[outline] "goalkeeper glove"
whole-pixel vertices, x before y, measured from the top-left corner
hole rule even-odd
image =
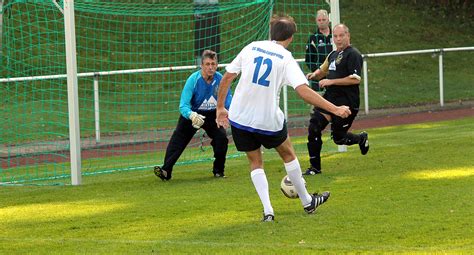
[[[204,123],[205,116],[199,114],[195,112],[191,112],[190,117],[189,117],[192,122],[192,126],[197,129],[200,129],[201,127]]]

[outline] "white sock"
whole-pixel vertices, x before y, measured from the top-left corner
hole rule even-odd
[[[273,208],[272,208],[269,196],[269,188],[267,179],[264,170],[265,169],[258,169],[254,169],[251,173],[251,178],[257,192],[264,208],[264,213],[265,215],[270,214],[274,215]]]
[[[307,192],[304,182],[303,183],[301,168],[298,160],[296,157],[296,159],[290,162],[286,163],[284,163],[285,169],[291,182],[292,182],[298,194],[300,199],[303,206],[305,206],[311,203],[312,199],[311,195]]]

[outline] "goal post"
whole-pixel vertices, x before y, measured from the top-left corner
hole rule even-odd
[[[340,15],[339,0],[327,0],[330,6],[330,10],[329,17],[331,23],[331,27],[333,27],[338,24],[340,23]]]
[[[76,50],[76,40],[75,23],[74,0],[64,0],[64,10],[63,8],[64,19],[66,58],[67,80],[68,107],[69,117],[69,132],[70,152],[71,174],[71,181],[72,185],[81,185],[81,152],[80,135],[79,112],[78,87]]]

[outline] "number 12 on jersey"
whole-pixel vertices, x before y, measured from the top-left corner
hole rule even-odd
[[[268,58],[265,58],[265,59],[261,56],[254,58],[254,63],[256,63],[256,65],[253,76],[252,82],[259,85],[267,87],[269,86],[270,82],[267,78],[269,75],[272,69],[272,60]],[[263,74],[259,77],[258,77],[260,69],[262,66],[262,64],[266,66],[266,68]]]

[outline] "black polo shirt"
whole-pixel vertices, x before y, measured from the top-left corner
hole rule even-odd
[[[331,29],[328,37],[322,33],[318,29],[315,33],[310,36],[306,45],[305,62],[309,69],[313,72],[320,67],[320,66],[324,61],[329,53],[333,50],[332,45],[332,33]]]
[[[328,57],[329,72],[326,77],[328,79],[337,79],[346,77],[353,74],[361,77],[361,70],[363,61],[362,56],[358,50],[350,46],[340,52],[336,51],[331,52]],[[342,86],[334,85],[326,87],[326,91],[323,97],[338,106],[343,105],[349,106],[352,109],[358,110],[360,102],[359,93],[359,83],[354,85]]]

